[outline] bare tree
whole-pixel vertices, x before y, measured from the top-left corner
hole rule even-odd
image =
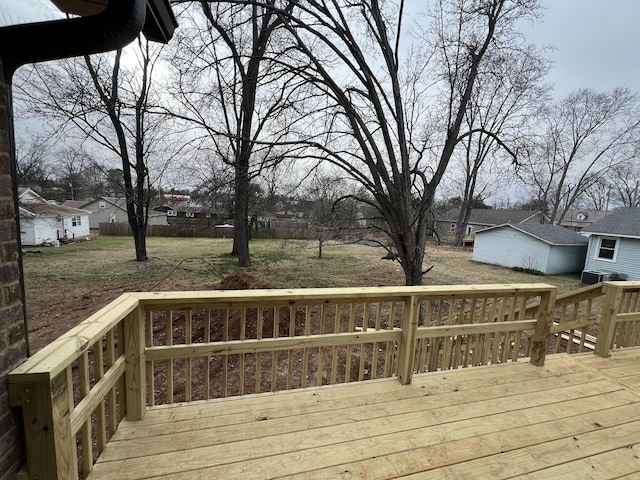
[[[168,136],[163,119],[150,113],[151,105],[161,102],[154,93],[152,79],[161,48],[151,46],[144,38],[139,37],[136,48],[128,51],[128,62],[133,62],[136,66],[126,68],[122,50],[112,53],[84,57],[83,61],[78,59],[68,60],[33,67],[31,74],[22,86],[22,100],[34,113],[44,115],[61,123],[62,127],[58,134],[68,142],[70,137],[77,136],[80,142],[90,140],[110,153],[121,162],[128,221],[133,233],[136,260],[143,261],[147,259],[146,232],[148,220],[150,177],[149,165],[152,158],[164,161],[158,168],[163,169],[172,155],[167,142]]]
[[[640,164],[639,159],[640,155],[636,154],[631,161],[614,167],[609,173],[608,177],[608,193],[607,198],[611,203],[626,207],[636,207],[640,206]]]
[[[492,184],[497,188],[504,183],[511,169],[508,164],[517,161],[517,152],[523,147],[521,139],[526,138],[525,132],[532,127],[531,120],[544,103],[549,87],[539,82],[548,69],[548,63],[541,56],[539,51],[531,45],[524,45],[522,49],[486,55],[487,61],[478,77],[465,117],[468,135],[460,144],[459,154],[462,172],[457,174],[463,181],[460,212],[456,224],[454,245],[462,245],[471,211],[472,200],[478,195],[486,197],[489,184],[485,182],[479,190],[478,181],[482,170],[491,170]]]
[[[344,240],[349,236],[349,232],[356,232],[358,225],[357,206],[347,182],[339,177],[328,175],[319,175],[314,178],[307,192],[306,199],[311,202],[312,206],[308,216],[309,227],[318,243],[318,259],[323,258],[323,248],[328,240]]]
[[[627,164],[636,154],[636,144],[640,126],[640,113],[637,96],[625,88],[617,88],[610,92],[599,93],[589,89],[583,89],[569,95],[558,104],[549,108],[543,115],[544,132],[537,146],[527,160],[522,162],[519,170],[521,178],[533,188],[532,195],[549,205],[550,223],[560,223],[567,212],[585,192],[598,182],[614,167]]]
[[[38,186],[49,180],[51,172],[47,165],[47,161],[48,151],[46,139],[38,137],[27,143],[24,140],[16,145],[17,175],[17,179],[18,185],[32,188]]]
[[[513,38],[516,22],[536,12],[537,1],[477,0],[438,1],[431,11],[431,25],[415,43],[408,45],[403,26],[405,2],[310,0],[298,3],[294,15],[280,14],[296,43],[295,49],[309,59],[311,64],[297,72],[322,95],[315,111],[307,115],[299,133],[306,155],[333,163],[362,185],[368,195],[357,198],[378,211],[377,226],[387,234],[404,271],[406,285],[420,284],[425,271],[423,265],[431,209],[436,191],[457,145],[464,136],[463,122],[476,80],[488,51],[506,49]],[[440,111],[429,110],[434,98],[442,99]]]
[[[282,48],[275,37],[282,21],[273,9],[281,8],[288,12],[295,0],[266,0],[255,2],[199,2],[202,15],[193,9],[186,11],[179,34],[173,62],[180,78],[177,93],[181,111],[172,113],[205,132],[203,135],[195,133],[192,142],[200,148],[210,148],[217,158],[233,168],[234,199],[233,203],[234,239],[232,254],[237,255],[240,266],[250,266],[249,245],[249,197],[251,181],[265,168],[278,162],[282,158],[274,149],[278,139],[287,132],[286,123],[282,114],[293,103],[291,76],[288,69],[277,62]]]

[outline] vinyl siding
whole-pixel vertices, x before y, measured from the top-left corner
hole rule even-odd
[[[518,267],[536,269],[544,272],[547,267],[550,247],[549,245],[521,232],[508,228],[502,228],[481,233],[476,235],[473,253],[473,261],[511,267]]]
[[[473,254],[473,261],[511,267],[520,267],[538,270],[546,274],[555,274],[576,273],[582,270],[587,249],[586,245],[571,246],[567,245],[551,245],[512,228],[507,227],[486,231],[476,235]]]
[[[609,272],[623,274],[626,280],[635,281],[640,280],[640,240],[636,239],[622,238],[618,238],[619,243],[618,248],[614,262],[596,259],[597,250],[600,236],[595,234],[590,236],[585,266],[585,270]]]

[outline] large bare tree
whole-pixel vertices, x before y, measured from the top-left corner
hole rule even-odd
[[[640,106],[637,95],[633,94],[626,88],[616,88],[609,92],[600,93],[590,89],[582,89],[570,94],[563,100],[547,109],[542,116],[542,133],[537,146],[520,165],[520,176],[532,188],[531,195],[549,206],[550,223],[560,223],[570,208],[575,205],[579,198],[614,168],[628,163],[637,156],[637,140],[640,129]]]
[[[280,44],[277,33],[282,22],[275,9],[290,10],[295,0],[265,0],[254,2],[231,1],[209,2],[198,2],[199,9],[185,9],[172,60],[180,82],[176,91],[179,108],[174,108],[171,113],[193,125],[194,131],[189,141],[199,149],[207,148],[212,154],[210,160],[223,162],[232,167],[234,195],[233,202],[234,240],[232,254],[237,255],[240,266],[250,266],[249,245],[250,232],[249,219],[250,182],[267,167],[282,160],[282,149],[276,147],[279,138],[286,134],[287,122],[284,113],[296,101],[291,72],[277,60],[286,47]]]
[[[528,131],[534,128],[532,120],[544,105],[549,87],[541,81],[548,69],[548,62],[544,60],[539,50],[534,45],[524,45],[519,49],[514,48],[508,52],[490,52],[476,82],[465,116],[467,135],[460,144],[457,154],[461,168],[455,173],[461,181],[461,206],[456,225],[454,245],[462,245],[472,207],[472,202],[477,195],[486,195],[489,185],[485,182],[479,190],[478,181],[483,170],[490,170],[491,181],[494,191],[503,188],[509,175],[514,170],[507,164],[517,162],[518,151],[527,146],[523,140],[529,136]]]
[[[429,24],[414,42],[405,30],[405,2],[328,0],[299,1],[293,14],[280,13],[285,25],[295,40],[295,49],[310,60],[310,65],[297,72],[322,95],[315,111],[305,115],[304,126],[299,128],[299,140],[307,149],[305,153],[338,166],[363,186],[367,194],[358,199],[377,210],[378,221],[374,223],[388,236],[391,246],[404,271],[406,285],[420,284],[425,271],[423,264],[434,195],[456,147],[465,135],[464,119],[474,87],[487,53],[493,51],[508,51],[515,34],[516,23],[525,17],[536,13],[537,2],[533,0],[443,0],[435,2],[429,16]]]
[[[100,146],[121,164],[128,221],[133,235],[136,261],[147,261],[146,232],[150,199],[149,194],[151,179],[149,165],[152,159],[159,162],[158,167],[162,169],[172,156],[164,123],[166,119],[150,113],[152,106],[160,103],[153,87],[154,68],[159,57],[160,47],[151,45],[140,36],[134,49],[128,50],[126,63],[122,49],[112,53],[89,56],[79,59],[71,59],[34,66],[20,85],[22,104],[34,114],[43,115],[56,122],[59,127],[57,134],[61,142],[84,142],[89,140]]]

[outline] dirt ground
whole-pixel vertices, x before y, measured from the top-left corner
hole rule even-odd
[[[152,286],[152,282],[142,282],[114,288],[103,288],[92,286],[65,292],[64,296],[55,290],[44,290],[28,298],[27,310],[30,348],[32,353],[39,350],[100,309],[124,293],[135,291],[147,291]],[[197,290],[221,289],[225,290],[255,288],[271,288],[269,284],[254,276],[238,272],[224,278],[221,282],[197,286]],[[183,286],[180,290],[192,290],[196,289]]]

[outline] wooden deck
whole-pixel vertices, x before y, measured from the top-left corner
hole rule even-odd
[[[606,360],[589,353],[549,355],[543,368],[525,362],[414,375],[412,384],[404,387],[394,378],[171,406],[151,407],[142,421],[123,421],[91,472],[89,479],[139,479],[143,478],[202,479],[324,478],[328,479],[439,478],[640,478],[640,348],[617,350]]]

